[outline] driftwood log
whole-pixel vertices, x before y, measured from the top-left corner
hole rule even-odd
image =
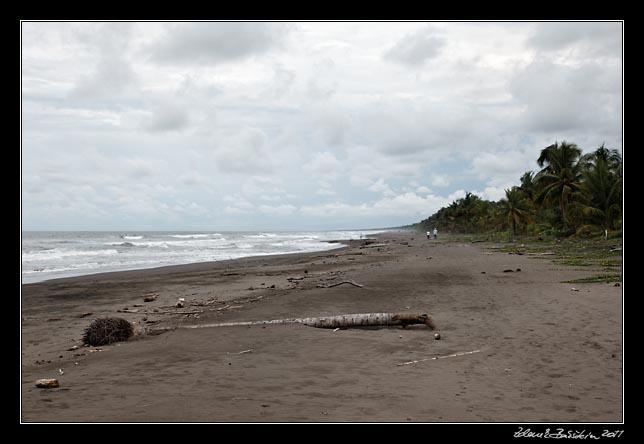
[[[406,327],[407,325],[424,324],[432,330],[436,330],[436,326],[432,318],[428,314],[405,313],[367,313],[365,314],[350,314],[322,317],[292,318],[286,319],[222,323],[191,325],[182,325],[178,327],[163,327],[155,329],[156,331],[163,330],[173,330],[176,328],[189,328],[193,329],[200,328],[239,326],[266,325],[273,324],[286,324],[297,323],[318,328],[327,328],[331,329],[342,328],[364,327],[387,326],[399,326]]]

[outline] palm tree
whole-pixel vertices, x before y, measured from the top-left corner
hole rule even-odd
[[[534,202],[537,190],[537,185],[533,171],[528,171],[523,174],[520,179],[521,186],[519,187],[526,196],[530,201]]]
[[[588,164],[583,173],[584,181],[583,190],[587,199],[583,211],[584,215],[593,219],[600,221],[604,229],[614,229],[614,221],[621,213],[622,194],[621,157],[614,149],[612,155],[606,156],[604,152],[600,152],[603,148],[603,146],[593,153],[595,155]]]
[[[598,162],[605,162],[610,172],[618,174],[621,176],[622,164],[622,158],[618,150],[605,148],[604,142],[600,147],[592,153],[586,154],[579,160],[585,170]]]
[[[536,179],[540,190],[536,196],[538,201],[545,203],[558,204],[560,215],[560,220],[564,228],[567,224],[566,213],[567,206],[575,192],[579,191],[581,184],[581,166],[578,161],[581,155],[581,149],[577,147],[574,143],[566,143],[565,141],[560,144],[556,143],[543,149],[537,161],[539,166],[543,168],[537,174]]]
[[[505,198],[500,199],[501,211],[503,216],[512,223],[513,233],[515,237],[517,234],[517,225],[523,223],[532,223],[531,207],[524,193],[517,187],[513,187],[510,189],[505,189]]]

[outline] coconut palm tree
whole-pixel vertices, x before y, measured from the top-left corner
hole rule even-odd
[[[530,203],[523,192],[517,187],[513,187],[510,189],[505,189],[505,198],[500,199],[500,204],[501,214],[511,222],[513,230],[513,234],[517,236],[517,225],[523,223],[532,223],[532,209]]]
[[[610,172],[618,174],[621,176],[622,168],[622,158],[618,150],[605,148],[604,142],[596,151],[583,155],[580,160],[583,169],[587,169],[598,162],[605,162]]]
[[[537,185],[533,171],[528,171],[523,174],[520,179],[520,189],[530,201],[534,202],[535,197],[537,193]]]
[[[614,221],[621,214],[622,208],[622,195],[621,156],[618,161],[616,156],[603,156],[604,152],[599,154],[589,163],[583,173],[584,183],[582,189],[586,198],[585,204],[583,208],[583,214],[587,217],[599,222],[606,229],[615,229]]]
[[[542,168],[536,176],[539,191],[536,197],[539,202],[558,205],[561,223],[565,228],[567,224],[566,209],[574,193],[580,190],[581,184],[581,166],[579,162],[581,155],[581,150],[576,144],[563,141],[561,144],[556,143],[543,149],[537,161],[538,165]]]

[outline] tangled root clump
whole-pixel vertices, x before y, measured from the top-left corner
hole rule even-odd
[[[82,340],[84,344],[92,346],[100,346],[127,340],[134,335],[134,327],[130,322],[122,318],[108,317],[95,319],[86,329],[83,335]]]

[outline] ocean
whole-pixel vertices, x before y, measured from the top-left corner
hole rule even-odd
[[[323,251],[342,247],[342,244],[329,242],[334,240],[359,239],[384,230],[367,230],[361,231],[279,232],[161,232],[157,231],[135,232],[60,232],[22,231],[22,283],[31,283],[58,278],[85,275],[103,272],[150,268],[162,266],[233,259],[252,256]]]

